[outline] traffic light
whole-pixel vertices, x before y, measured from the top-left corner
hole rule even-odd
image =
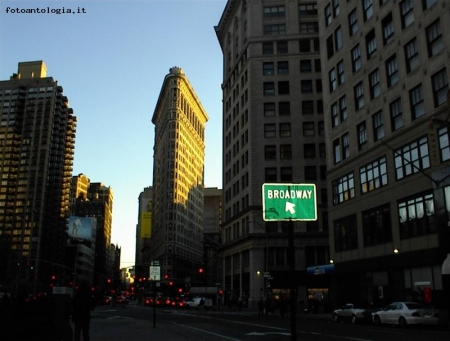
[[[169,286],[172,286],[173,284],[173,282],[171,280],[169,283]]]
[[[107,280],[108,285],[109,284],[111,283],[111,279],[109,277]]]
[[[182,287],[181,289],[180,287],[178,290],[179,293],[182,293],[183,291]]]
[[[204,270],[201,266],[198,270],[198,271],[201,275],[204,271]]]
[[[164,279],[168,279],[169,277],[166,273],[164,276]]]

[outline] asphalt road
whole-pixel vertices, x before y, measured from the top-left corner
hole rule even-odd
[[[174,309],[157,309],[155,320],[152,308],[131,304],[124,308],[120,307],[100,306],[93,312],[91,324],[91,341],[147,340],[178,341],[220,341],[224,340],[241,341],[293,341],[290,328],[290,319],[287,315],[284,320],[277,315],[271,315],[263,317],[254,312],[244,311],[205,311]],[[341,341],[417,341],[430,340],[437,341],[450,340],[450,332],[448,328],[442,329],[419,327],[414,327],[403,329],[387,326],[379,327],[372,325],[355,325],[332,322],[331,315],[308,315],[300,314],[296,320],[296,340],[309,341],[327,341],[332,340]]]

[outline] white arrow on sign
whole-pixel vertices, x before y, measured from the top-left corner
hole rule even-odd
[[[294,204],[290,202],[286,202],[285,209],[286,213],[288,211],[292,214],[296,213],[295,212],[295,204]]]

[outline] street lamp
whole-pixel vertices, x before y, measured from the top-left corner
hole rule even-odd
[[[264,277],[264,298],[267,298],[267,294],[268,276],[267,271],[268,273],[268,264],[269,248],[268,239],[267,230],[265,227],[258,223],[253,221],[249,221],[246,223],[250,224],[254,224],[258,226],[263,229],[265,234],[266,240],[266,244],[265,261],[263,277]]]

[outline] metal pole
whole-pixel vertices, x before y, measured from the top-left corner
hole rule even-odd
[[[154,282],[153,289],[154,289],[153,292],[153,328],[157,327],[156,326],[156,277],[154,277],[154,279],[153,284]]]
[[[296,322],[296,294],[295,271],[295,259],[294,236],[294,230],[293,232],[294,226],[290,220],[288,228],[288,257],[289,267],[290,301],[290,316],[291,338],[292,341],[296,341],[297,337]]]

